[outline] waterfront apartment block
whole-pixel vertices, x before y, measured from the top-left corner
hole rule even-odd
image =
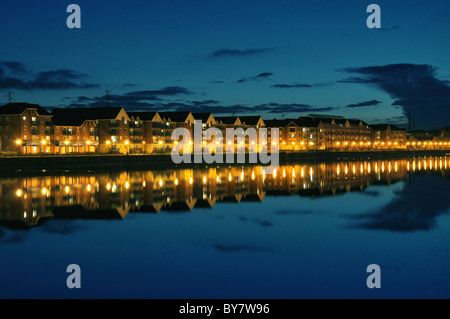
[[[311,114],[305,117],[265,120],[260,116],[241,116],[215,117],[212,113],[170,112],[128,112],[121,107],[59,108],[54,108],[50,113],[38,105],[25,103],[10,103],[0,107],[0,153],[5,154],[62,154],[85,153],[147,154],[158,153],[168,153],[178,141],[172,139],[172,131],[177,128],[185,128],[191,133],[191,144],[194,143],[194,123],[201,123],[203,132],[212,127],[220,129],[223,137],[211,144],[213,137],[206,137],[203,141],[203,148],[214,143],[214,152],[217,145],[222,145],[223,149],[233,142],[236,147],[244,144],[247,151],[254,149],[255,141],[250,141],[247,134],[243,140],[235,136],[234,141],[226,141],[226,128],[246,130],[253,127],[260,134],[262,129],[267,129],[267,133],[260,145],[267,143],[268,150],[278,142],[279,151],[368,150],[437,149],[450,149],[450,128],[439,129],[430,132],[418,130],[410,132],[391,124],[370,125],[359,119],[347,119],[341,116]],[[279,129],[279,140],[274,140],[271,135],[271,129]],[[257,134],[256,145],[259,149],[261,135]]]

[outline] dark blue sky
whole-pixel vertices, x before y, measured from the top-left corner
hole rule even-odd
[[[2,1],[0,16],[1,43],[0,56],[0,97],[13,90],[17,101],[34,102],[49,107],[104,105],[104,91],[111,90],[111,104],[123,106],[129,110],[177,110],[210,111],[217,115],[244,115],[256,109],[264,118],[296,117],[310,113],[338,114],[351,118],[360,118],[370,123],[406,124],[405,114],[412,112],[415,116],[417,129],[450,126],[450,44],[450,2],[445,0],[429,3],[425,1],[290,1],[248,0],[150,1],[32,1]],[[72,2],[81,6],[82,29],[68,29],[66,8]],[[371,2],[380,5],[382,30],[368,29],[366,8]]]

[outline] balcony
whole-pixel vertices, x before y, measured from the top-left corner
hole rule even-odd
[[[109,134],[112,136],[116,136],[120,134],[119,131],[120,130],[114,129],[113,129],[109,131]]]
[[[158,128],[163,129],[172,127],[170,124],[169,126],[164,123],[154,122],[153,124],[153,128]]]
[[[143,124],[141,123],[135,124],[137,123],[131,122],[129,124],[129,128],[142,128],[143,126]]]
[[[65,135],[69,136],[73,136],[77,134],[76,131],[64,130],[63,130],[62,134]]]
[[[115,128],[120,126],[120,122],[110,122],[110,125],[108,126]]]
[[[96,131],[90,131],[90,136],[94,136],[98,135],[98,132]]]
[[[156,131],[154,129],[153,134],[153,136],[164,136],[164,132]]]
[[[31,121],[31,126],[39,126],[40,125],[40,121]]]
[[[49,136],[50,135],[54,135],[54,130],[46,130],[45,133],[45,135]]]
[[[143,134],[143,132],[141,131],[131,131],[130,129],[129,135],[132,136],[142,136]]]
[[[45,121],[45,126],[48,126],[53,127],[54,125],[52,121]]]

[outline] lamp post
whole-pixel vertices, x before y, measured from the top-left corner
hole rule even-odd
[[[125,141],[126,151],[126,155],[130,154],[129,153],[129,141],[127,140]]]

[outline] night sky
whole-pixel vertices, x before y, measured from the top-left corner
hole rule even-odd
[[[450,126],[450,4],[449,0],[423,1],[365,1],[357,0],[335,1],[230,0],[224,1],[208,0],[118,1],[6,0],[0,4],[0,87],[1,103],[7,102],[3,97],[13,90],[17,102],[37,103],[44,107],[105,106],[105,91],[110,90],[110,105],[123,107],[127,110],[138,110],[211,112],[218,116],[260,114],[266,119],[304,116],[310,113],[330,114],[362,119],[369,123],[391,123],[406,127],[409,111],[415,117],[415,128],[429,129]],[[81,8],[81,29],[70,29],[66,26],[67,6],[76,2]],[[368,29],[366,6],[376,2],[381,8],[381,29]]]

